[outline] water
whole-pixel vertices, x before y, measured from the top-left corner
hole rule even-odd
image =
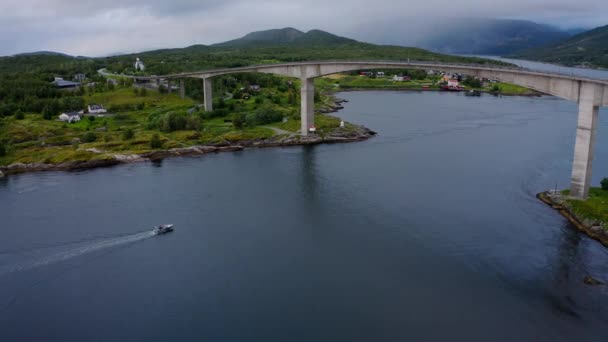
[[[560,215],[533,197],[539,190],[568,187],[576,123],[576,104],[549,97],[472,97],[438,92],[353,92],[338,95],[350,100],[339,116],[377,130],[381,135],[363,143],[251,150],[77,172],[24,174],[0,180],[0,214],[2,221],[0,249],[0,341],[42,340],[157,341],[175,340],[238,341],[438,341],[454,340],[527,341],[608,341],[608,288],[583,285],[586,274],[608,281],[608,249],[576,232]],[[601,109],[593,183],[608,175],[608,118]],[[177,230],[169,235],[147,238],[154,224],[172,222]]]
[[[594,79],[608,79],[608,70],[602,69],[595,69],[575,67],[567,67],[554,64],[531,61],[526,60],[505,58],[494,56],[478,55],[477,57],[493,59],[513,64],[530,70],[542,72],[556,73],[574,76],[579,76]]]

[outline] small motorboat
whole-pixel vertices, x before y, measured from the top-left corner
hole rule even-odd
[[[154,230],[154,232],[156,235],[160,235],[168,233],[174,231],[173,224],[161,224],[163,225],[156,226]]]

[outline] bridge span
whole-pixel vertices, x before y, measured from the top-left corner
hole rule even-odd
[[[540,92],[573,101],[578,103],[578,117],[571,183],[571,195],[578,198],[588,198],[591,177],[594,145],[600,106],[608,106],[608,80],[600,80],[567,75],[532,71],[518,68],[469,64],[455,64],[434,62],[406,61],[309,61],[303,62],[259,65],[232,68],[214,69],[159,76],[133,76],[139,80],[181,79],[180,92],[184,95],[184,78],[199,78],[203,80],[204,100],[205,110],[212,111],[212,77],[236,73],[253,72],[268,73],[301,79],[301,135],[309,135],[309,130],[314,124],[314,78],[337,73],[360,70],[379,69],[414,69],[433,70],[499,80],[536,90]]]

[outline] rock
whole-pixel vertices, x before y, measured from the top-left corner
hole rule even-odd
[[[129,155],[121,154],[117,154],[113,155],[113,157],[116,161],[123,162],[127,162],[142,161],[146,159],[141,156],[136,154],[127,154]]]
[[[4,177],[4,173],[0,170],[0,179]]]
[[[88,152],[99,154],[104,152],[96,148],[90,148],[85,150]]]
[[[100,132],[105,132],[107,131],[107,127],[98,127],[100,128],[96,128],[95,131]]]
[[[583,282],[588,285],[595,286],[604,285],[604,283],[590,276],[585,276]]]

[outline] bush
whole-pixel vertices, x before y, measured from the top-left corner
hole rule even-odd
[[[22,111],[18,110],[15,114],[15,118],[18,120],[23,120],[25,117],[24,113]]]
[[[5,145],[2,143],[0,143],[0,157],[3,156],[5,156],[7,152],[6,149]]]
[[[95,142],[97,139],[97,137],[95,133],[91,132],[86,132],[88,133],[85,133],[82,139],[83,142],[88,143]]]
[[[158,149],[162,147],[162,142],[158,133],[154,133],[150,141],[150,147],[154,149]]]
[[[94,115],[90,115],[89,117],[88,115],[88,119],[90,122],[94,122],[95,120],[96,119]]]
[[[608,178],[604,178],[601,182],[601,188],[606,191],[608,191]]]
[[[130,128],[123,132],[123,139],[125,140],[129,140],[133,138],[134,136],[134,131]]]
[[[243,127],[246,122],[246,117],[244,113],[238,113],[234,114],[232,122],[235,128],[240,129],[244,128]]]

